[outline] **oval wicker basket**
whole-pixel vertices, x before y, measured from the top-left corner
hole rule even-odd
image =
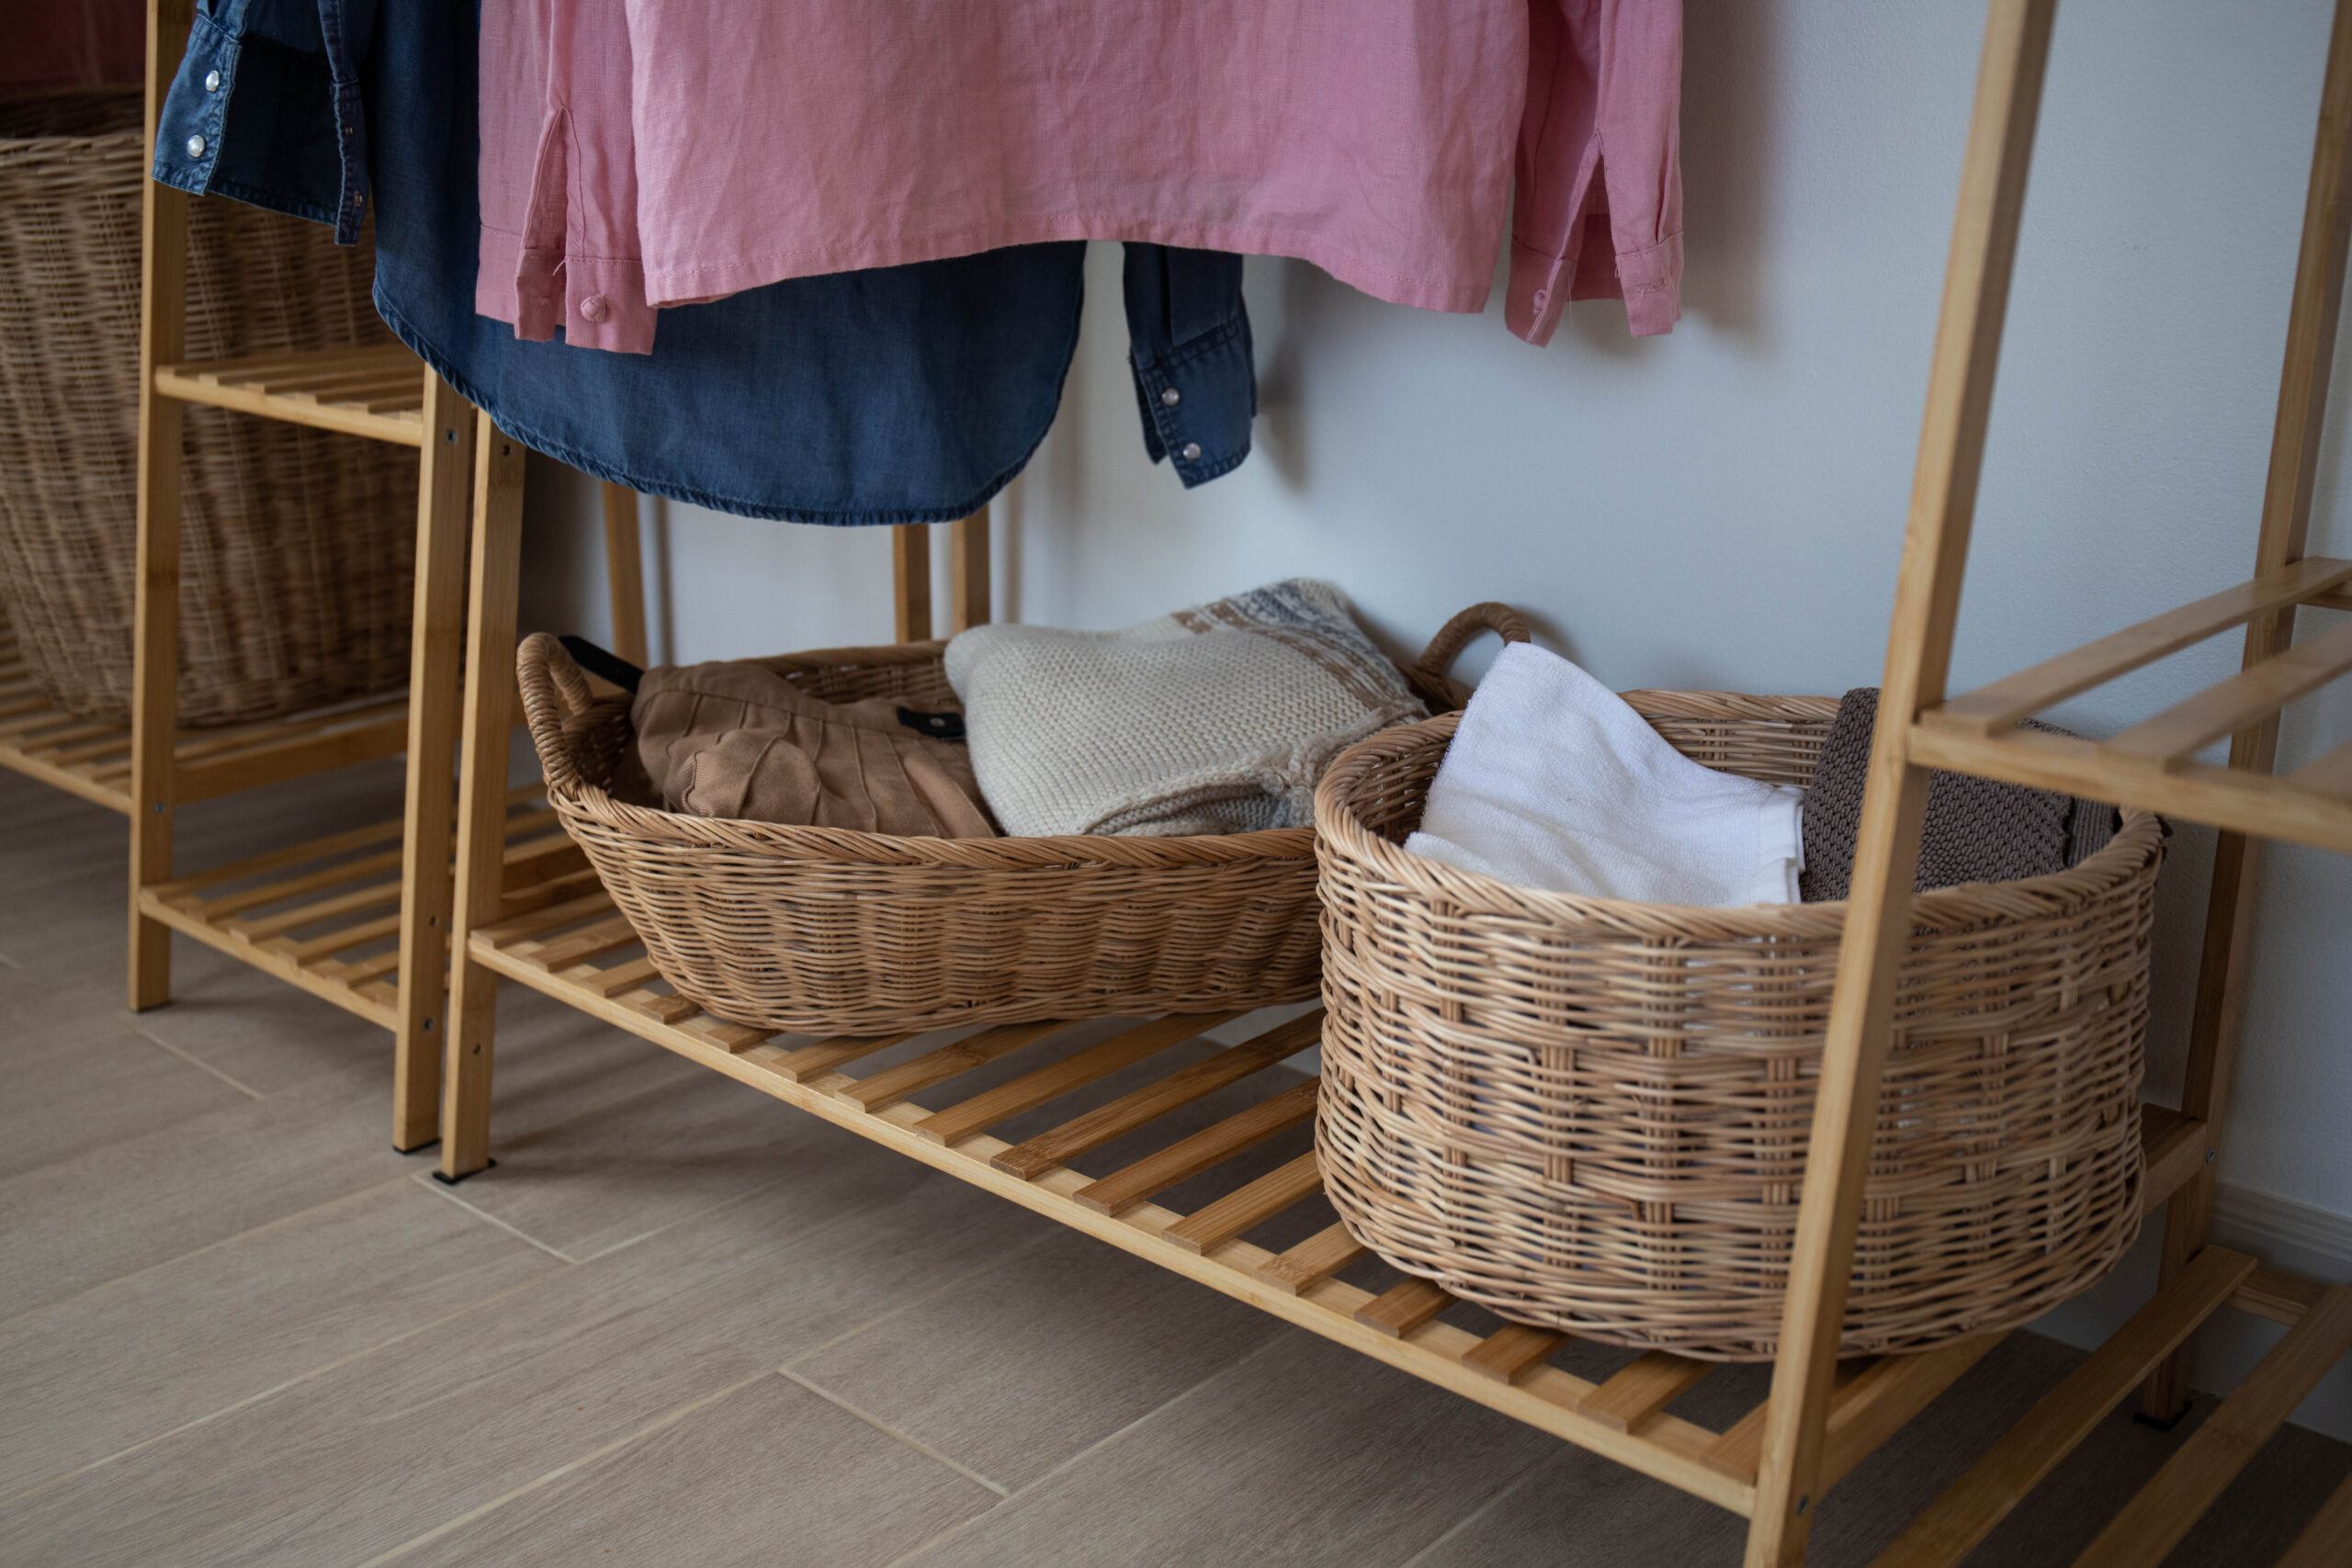
[[[127,724],[131,687],[143,151],[140,94],[96,91],[0,102],[0,595],[32,672],[60,706],[104,723]],[[413,456],[387,445],[202,407],[185,409],[179,722],[192,726],[253,720],[400,687],[408,676],[416,468]],[[187,356],[190,360],[390,341],[371,306],[372,250],[337,248],[323,227],[209,197],[190,205]]]
[[[683,815],[617,799],[611,786],[636,765],[627,699],[594,700],[580,670],[554,637],[537,633],[518,651],[518,679],[551,803],[669,983],[713,1015],[769,1029],[846,1034],[1115,1015],[1244,1010],[1313,998],[1320,973],[1312,828],[1303,827],[1222,836],[953,839],[895,836]],[[791,654],[763,661],[808,694],[838,702],[878,696],[953,702],[938,642]],[[1455,616],[1405,676],[1437,708],[1458,707],[1467,693],[1443,674],[1461,648],[1484,629],[1523,641],[1525,626],[1505,606],[1487,604]]]
[[[1679,908],[1521,889],[1402,851],[1459,717],[1450,715],[1374,737],[1342,753],[1317,794],[1327,1009],[1317,1141],[1326,1191],[1356,1237],[1388,1262],[1510,1318],[1614,1343],[1716,1359],[1769,1359],[1776,1345],[1844,904]],[[2136,1091],[2143,1071],[2154,892],[2163,843],[2159,819],[2128,811],[2114,840],[2069,871],[2031,880],[1941,888],[1916,897],[1845,1325],[1847,1354],[1913,1349],[2029,1319],[2101,1278],[2138,1232],[2143,1167]],[[1836,700],[1637,691],[1625,695],[1681,751],[1704,763],[1775,783],[1808,783]]]

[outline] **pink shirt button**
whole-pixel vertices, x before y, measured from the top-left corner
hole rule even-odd
[[[583,319],[591,322],[604,322],[611,314],[610,303],[605,297],[600,294],[588,296],[581,301],[579,309]]]

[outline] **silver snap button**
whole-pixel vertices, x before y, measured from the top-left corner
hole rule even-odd
[[[222,80],[220,73],[216,69],[208,72],[203,80],[204,88],[209,93],[216,93],[220,90]]]
[[[1199,460],[1203,454],[1203,447],[1196,442],[1188,443],[1182,448],[1180,456],[1185,460],[1190,461]]]
[[[1177,388],[1170,387],[1164,389],[1159,395],[1159,400],[1164,406],[1171,408],[1178,406],[1182,400],[1182,393]]]
[[[580,311],[583,318],[592,322],[601,322],[606,320],[611,313],[609,302],[605,297],[601,295],[591,295],[582,299],[580,306]]]
[[[206,152],[207,144],[205,138],[200,135],[191,135],[185,143],[185,149],[187,155],[192,158],[201,158]]]

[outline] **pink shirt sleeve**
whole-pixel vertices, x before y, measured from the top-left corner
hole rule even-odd
[[[628,32],[622,0],[482,0],[479,106],[481,231],[476,304],[478,312],[515,325],[517,337],[541,342],[560,325],[571,346],[641,354],[653,349],[656,313],[646,300],[638,231]]]
[[[1531,0],[1528,90],[1517,158],[1517,191],[1505,320],[1512,332],[1538,346],[1547,343],[1570,299],[1623,298],[1634,335],[1666,333],[1679,318],[1682,250],[1679,120],[1682,0]]]

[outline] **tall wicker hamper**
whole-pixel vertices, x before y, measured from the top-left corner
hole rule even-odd
[[[58,705],[101,722],[128,723],[132,659],[142,154],[139,93],[100,90],[0,102],[0,597],[31,669]],[[399,687],[407,677],[415,518],[415,460],[384,444],[194,406],[186,412],[179,718],[187,726],[258,719]],[[190,209],[188,355],[198,360],[390,340],[371,307],[372,250],[336,247],[324,227],[205,197]]]
[[[1610,1342],[1717,1359],[1768,1359],[1775,1348],[1845,906],[1826,904],[1699,909],[1585,898],[1515,887],[1404,852],[1458,715],[1374,736],[1341,755],[1317,800],[1328,1015],[1317,1143],[1326,1190],[1351,1232],[1384,1259],[1511,1318]],[[2026,1320],[2100,1279],[2138,1232],[2142,1168],[2136,1095],[2143,1069],[2154,892],[2163,842],[2158,818],[2129,811],[2114,841],[2062,874],[1922,893],[1901,982],[1843,1341],[1848,1354],[1916,1349]],[[1706,764],[1775,782],[1807,783],[1836,700],[1637,691],[1626,698],[1683,752]]]
[[[770,1029],[847,1034],[1118,1015],[1241,1010],[1314,997],[1320,967],[1311,828],[1197,837],[910,838],[674,814],[618,797],[615,781],[635,761],[628,701],[594,699],[577,666],[553,637],[527,637],[517,654],[522,696],[553,807],[666,980],[714,1016]],[[942,642],[788,654],[764,662],[808,693],[835,702],[888,695],[918,702],[953,701],[942,665]],[[1506,606],[1481,604],[1450,622],[1406,677],[1436,708],[1458,707],[1467,694],[1443,673],[1461,647],[1483,629],[1523,640],[1526,628]]]

